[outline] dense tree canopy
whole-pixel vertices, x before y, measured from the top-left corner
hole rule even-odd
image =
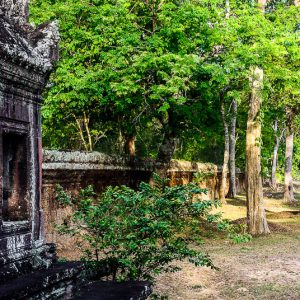
[[[294,166],[300,162],[297,113],[299,109],[299,67],[300,61],[299,38],[299,8],[284,1],[270,1],[263,15],[255,2],[241,1],[208,1],[192,0],[172,1],[154,0],[142,1],[120,0],[84,0],[80,1],[34,0],[32,4],[32,21],[37,23],[50,19],[58,19],[61,33],[61,57],[46,94],[43,114],[44,146],[52,148],[67,148],[87,150],[98,150],[122,155],[128,137],[135,141],[137,155],[167,159],[171,157],[223,163],[224,134],[221,108],[222,102],[225,110],[225,118],[229,124],[233,116],[233,103],[237,104],[236,145],[236,165],[243,169],[245,165],[245,136],[249,94],[249,79],[251,67],[258,66],[264,70],[263,106],[260,116],[262,123],[262,171],[266,178],[271,177],[272,159],[276,136],[286,127],[287,111],[292,111],[292,127],[295,133]],[[284,159],[284,144],[282,139],[279,148],[279,170],[283,173]],[[278,130],[274,131],[275,122]]]

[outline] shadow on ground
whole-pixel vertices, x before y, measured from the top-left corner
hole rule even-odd
[[[227,205],[238,206],[245,206],[246,204],[245,198],[239,197],[232,199],[228,199],[226,200],[227,204]]]

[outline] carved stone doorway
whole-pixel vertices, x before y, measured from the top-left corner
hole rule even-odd
[[[4,133],[3,136],[3,221],[23,221],[28,220],[29,203],[28,202],[28,163],[27,159],[28,155],[27,136],[23,134],[9,133]]]

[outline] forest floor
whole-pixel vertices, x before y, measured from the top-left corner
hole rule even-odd
[[[210,255],[214,263],[221,270],[217,271],[202,267],[195,267],[187,262],[177,263],[183,269],[176,273],[161,274],[157,279],[153,293],[161,296],[157,299],[182,299],[186,300],[201,299],[244,299],[258,299],[287,300],[300,299],[300,206],[286,206],[282,200],[282,192],[274,193],[269,189],[265,189],[265,205],[272,234],[254,239],[247,243],[233,244],[227,239],[218,237],[206,241],[205,249]],[[246,217],[246,201],[244,196],[239,196],[236,200],[229,199],[221,209],[225,218],[233,220]],[[296,182],[296,198],[300,200],[300,184]]]

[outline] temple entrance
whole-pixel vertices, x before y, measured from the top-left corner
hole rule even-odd
[[[27,139],[25,134],[5,133],[3,135],[3,207],[2,214],[3,221],[23,221],[28,220],[28,174],[27,151]]]

